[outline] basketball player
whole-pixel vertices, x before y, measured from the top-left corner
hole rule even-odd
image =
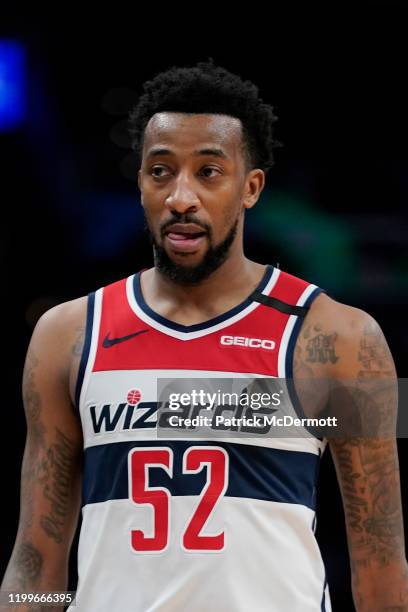
[[[138,178],[142,203],[153,246],[155,266],[47,311],[37,324],[30,343],[23,376],[23,392],[28,431],[22,469],[20,521],[15,545],[1,588],[21,592],[67,589],[67,561],[80,510],[83,519],[78,553],[79,573],[76,612],[315,612],[332,609],[324,567],[314,534],[316,473],[327,440],[317,436],[225,439],[158,438],[156,429],[157,379],[247,376],[292,379],[291,405],[294,414],[312,414],[330,404],[330,392],[324,402],[301,391],[300,380],[395,380],[394,362],[378,324],[366,312],[334,301],[321,289],[284,271],[245,258],[243,248],[244,213],[255,205],[264,187],[266,173],[273,163],[272,108],[259,99],[256,87],[208,61],[191,68],[171,68],[145,84],[145,92],[129,117],[133,148],[139,155]],[[397,452],[394,439],[334,438],[330,443],[342,492],[347,528],[356,611],[408,610],[407,567],[405,558]],[[368,397],[379,411],[396,412],[392,394],[382,399]]]

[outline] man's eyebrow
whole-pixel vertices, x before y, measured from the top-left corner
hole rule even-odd
[[[201,149],[194,151],[194,155],[199,156],[213,156],[228,160],[229,156],[225,153],[223,149],[215,147],[211,148],[207,148]],[[171,155],[174,153],[170,149],[159,147],[161,148],[153,148],[148,152],[147,156],[148,158],[153,157],[167,155]]]
[[[194,150],[194,154],[198,156],[202,155],[219,157],[225,159],[229,159],[229,156],[220,148],[206,148],[195,151]]]

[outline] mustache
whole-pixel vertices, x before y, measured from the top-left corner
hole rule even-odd
[[[160,227],[160,234],[163,238],[168,227],[176,223],[183,224],[193,223],[201,228],[211,236],[212,232],[211,226],[199,219],[195,216],[191,214],[188,213],[177,216],[174,216],[163,223]]]

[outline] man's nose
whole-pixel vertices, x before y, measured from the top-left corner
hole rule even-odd
[[[180,174],[173,183],[173,188],[165,201],[166,207],[181,214],[190,211],[195,212],[201,205],[200,201],[196,193],[191,184],[191,179],[184,175]]]

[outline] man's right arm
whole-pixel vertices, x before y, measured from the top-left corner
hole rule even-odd
[[[27,429],[27,435],[21,474],[20,516],[15,545],[1,586],[2,590],[25,593],[43,591],[66,590],[67,586],[69,553],[77,525],[80,506],[83,438],[80,421],[72,402],[69,385],[72,378],[72,368],[79,362],[78,330],[83,330],[86,314],[86,297],[59,305],[46,312],[38,322],[32,336],[25,362],[22,387]],[[0,611],[33,610],[25,606],[13,607],[2,604]],[[53,608],[45,608],[50,612]]]

